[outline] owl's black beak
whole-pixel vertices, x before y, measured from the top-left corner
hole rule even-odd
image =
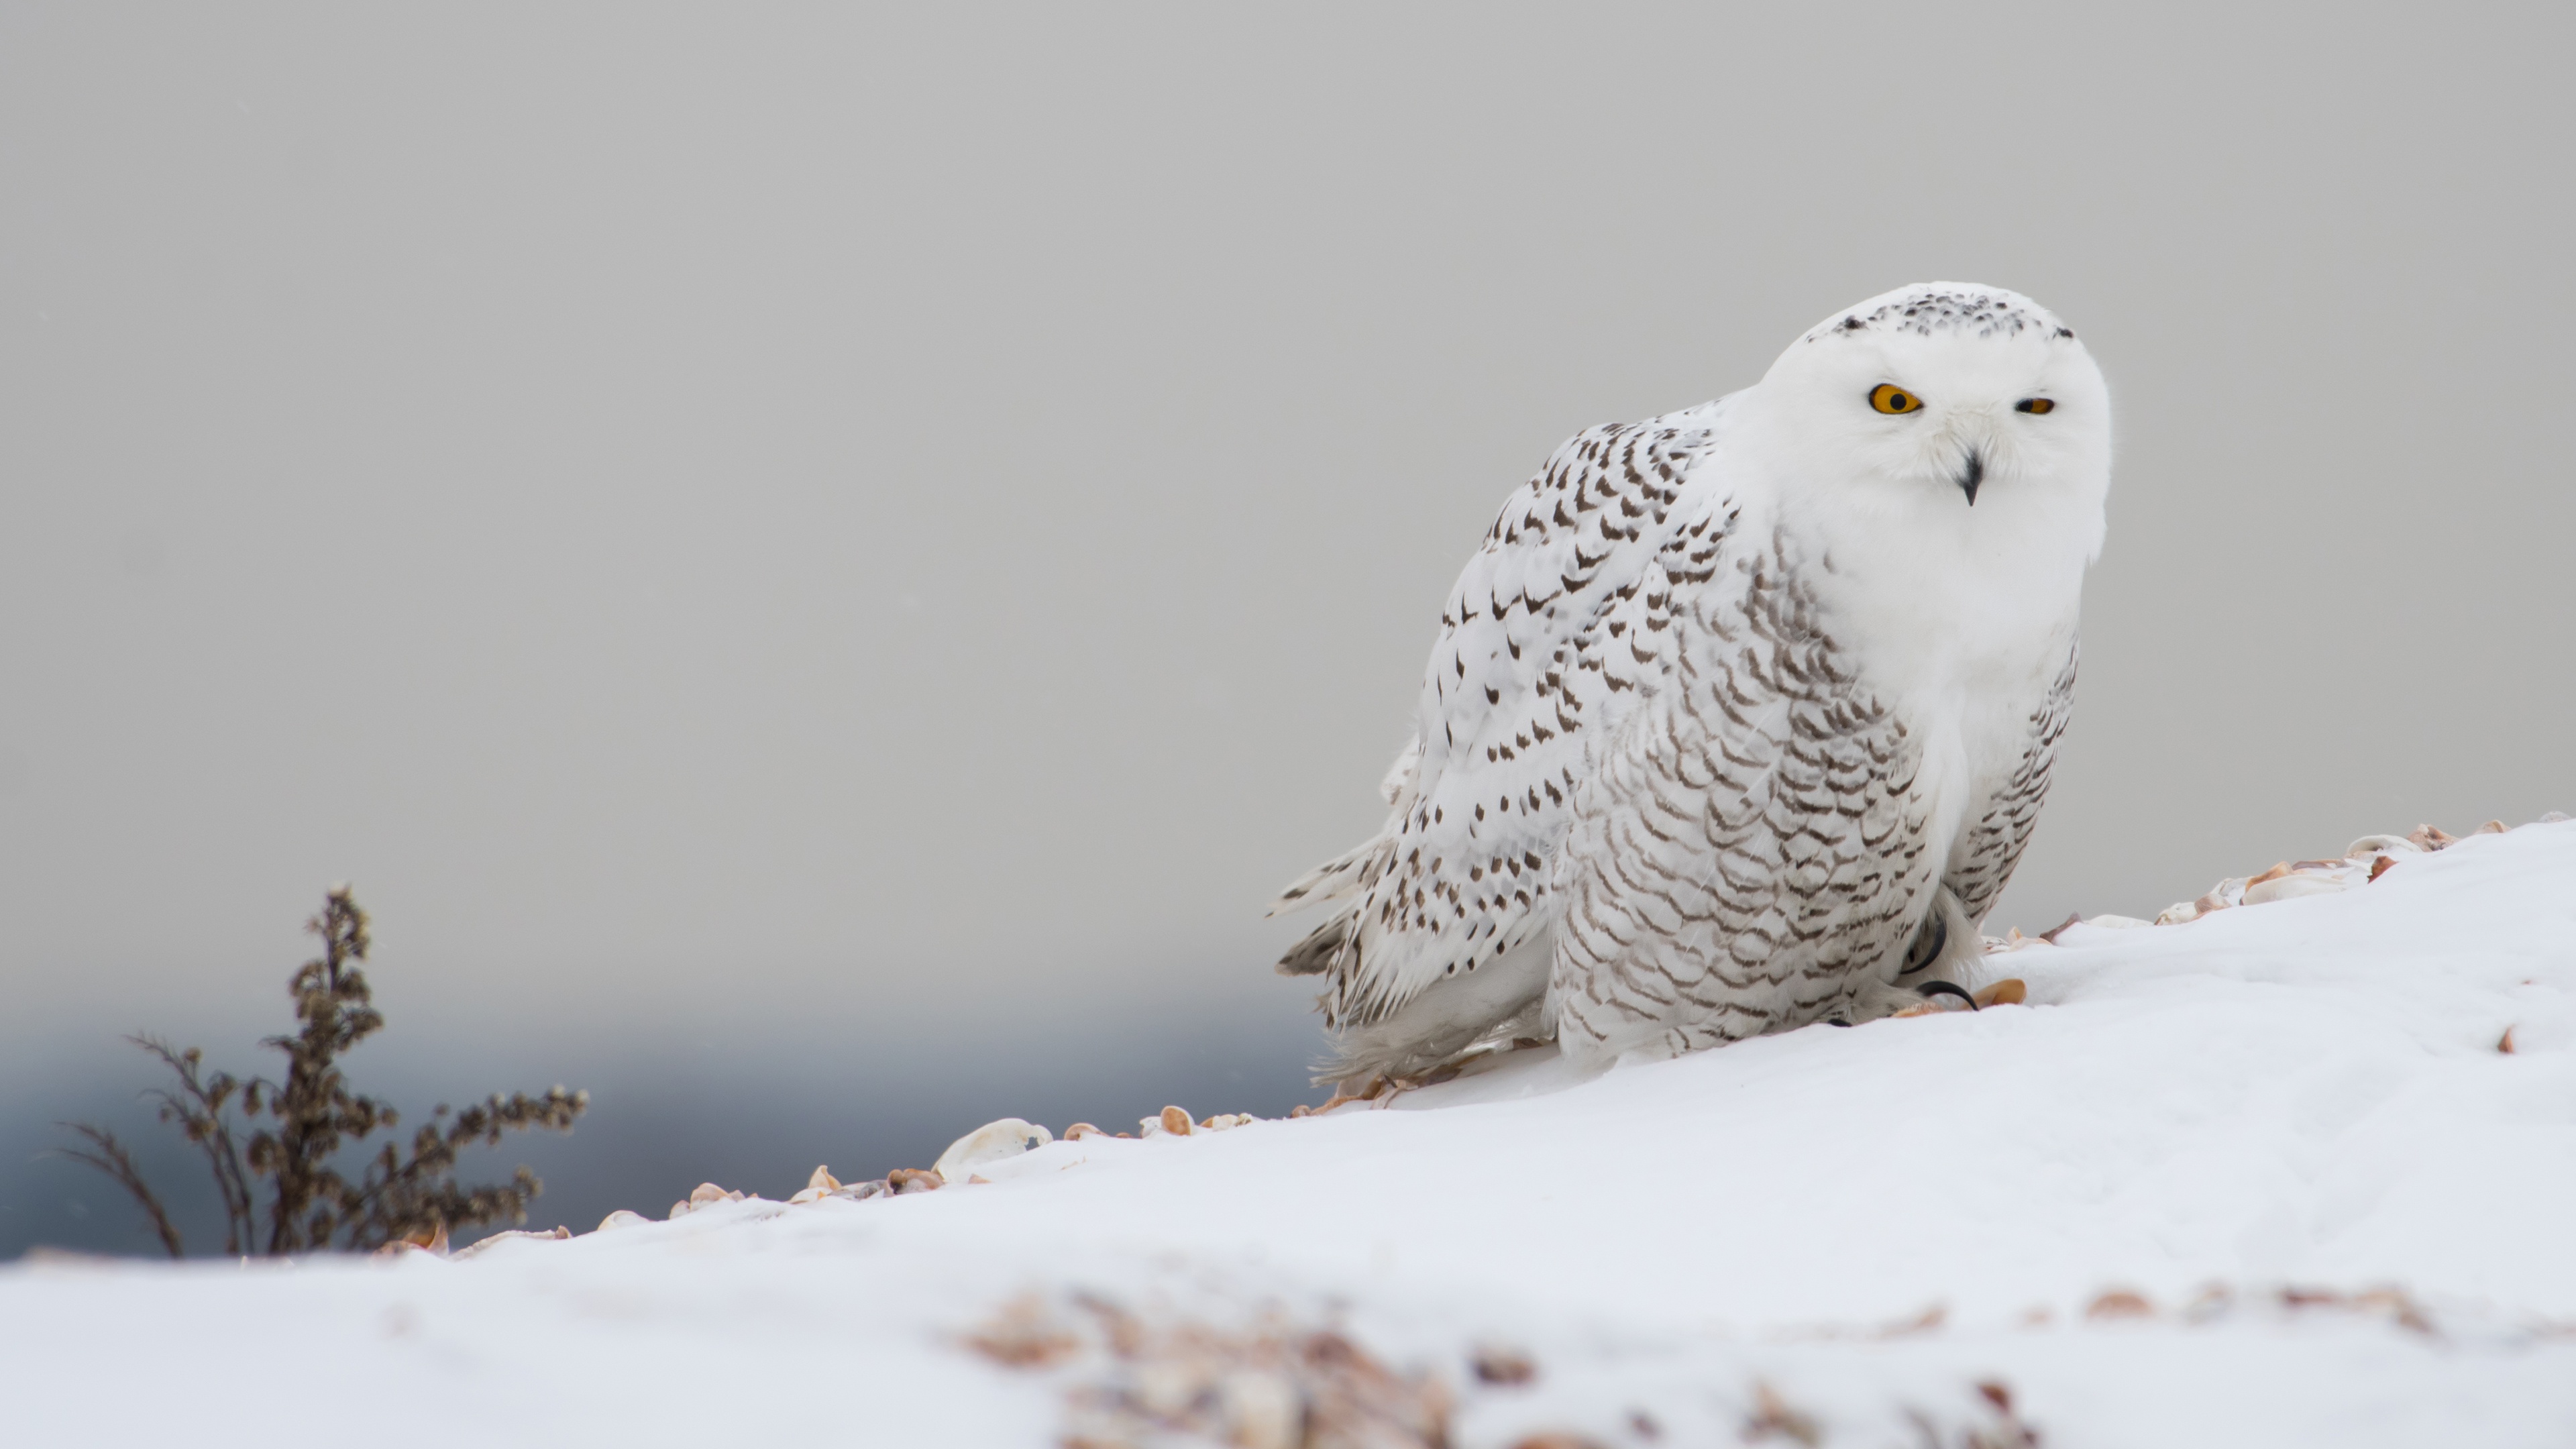
[[[1972,446],[1968,451],[1964,467],[1956,480],[1963,491],[1970,506],[1974,505],[1985,471],[1981,453]]]

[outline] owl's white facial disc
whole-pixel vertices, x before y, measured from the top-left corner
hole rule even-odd
[[[1783,499],[1796,512],[1840,515],[1846,524],[1874,521],[1918,529],[1926,546],[1948,540],[1982,554],[1995,545],[2077,544],[2086,562],[2099,553],[2110,453],[2109,403],[2103,377],[2073,332],[2039,305],[2010,291],[1971,284],[1929,283],[1904,288],[1835,313],[1780,355],[1760,386],[1766,453]]]
[[[1955,718],[1976,702],[2008,698],[2062,664],[2076,630],[2083,576],[2103,541],[2110,452],[2109,400],[2100,373],[2070,329],[2029,299],[1991,287],[1938,283],[1909,287],[1834,314],[1787,350],[1746,398],[1742,484],[1750,497],[1768,502],[1788,541],[1821,566],[1808,577],[1838,632],[1879,686],[1930,718]],[[1881,388],[1904,395],[1891,412],[1872,403]]]

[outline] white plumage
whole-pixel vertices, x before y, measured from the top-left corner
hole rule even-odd
[[[1329,902],[1333,913],[1281,961],[1282,971],[1328,978],[1321,1004],[1339,1045],[1328,1079],[1418,1076],[1485,1044],[1553,1035],[1573,1057],[1677,1051],[1828,1019],[1855,1023],[1911,1003],[1923,982],[1959,981],[1976,957],[1976,926],[2009,877],[2038,813],[2073,691],[2080,582],[2102,541],[2111,431],[2103,379],[2072,331],[2028,299],[1993,287],[1931,282],[1841,310],[1788,348],[1756,386],[1674,415],[1578,433],[1508,502],[1450,596],[1418,705],[1415,733],[1383,784],[1392,811],[1377,836],[1290,886],[1275,909]]]

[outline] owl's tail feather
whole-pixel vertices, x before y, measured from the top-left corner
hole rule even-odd
[[[1392,855],[1393,835],[1384,832],[1355,848],[1312,869],[1287,886],[1264,913],[1268,916],[1276,916],[1320,902],[1343,898],[1362,890],[1370,876],[1373,862]]]
[[[1348,897],[1366,888],[1393,860],[1396,842],[1412,804],[1420,756],[1419,739],[1407,744],[1380,784],[1380,791],[1391,807],[1391,814],[1378,833],[1356,847],[1316,867],[1290,884],[1270,906],[1265,915],[1274,916],[1316,903]]]
[[[1281,958],[1276,967],[1280,974],[1293,976],[1321,974],[1331,969],[1342,954],[1356,925],[1355,912],[1339,911],[1303,938]]]
[[[1347,967],[1355,950],[1362,891],[1391,864],[1395,841],[1391,834],[1382,834],[1311,871],[1289,886],[1266,912],[1272,917],[1321,902],[1339,902],[1328,918],[1291,948],[1276,967],[1284,975],[1317,975]]]

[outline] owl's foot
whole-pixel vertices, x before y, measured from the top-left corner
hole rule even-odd
[[[1289,1113],[1292,1118],[1322,1115],[1354,1102],[1366,1102],[1383,1109],[1405,1092],[1434,1086],[1494,1069],[1519,1052],[1554,1046],[1554,1039],[1522,1034],[1487,1037],[1428,1070],[1411,1076],[1383,1070],[1336,1082],[1333,1097],[1314,1107],[1298,1106]]]
[[[1347,1090],[1347,1084],[1337,1083],[1333,1095],[1323,1104],[1313,1107],[1300,1106],[1292,1109],[1291,1117],[1317,1116],[1324,1115],[1348,1103],[1368,1100],[1367,1096],[1350,1094]]]
[[[1336,1082],[1333,1095],[1323,1104],[1311,1108],[1302,1106],[1292,1109],[1291,1117],[1321,1116],[1348,1104],[1359,1102],[1376,1102],[1390,1098],[1413,1083],[1399,1081],[1383,1073],[1374,1073],[1357,1084],[1358,1090],[1354,1090],[1354,1083],[1348,1080]]]
[[[1351,1103],[1370,1103],[1382,1109],[1405,1092],[1453,1078],[1458,1073],[1452,1068],[1445,1068],[1423,1078],[1405,1077],[1382,1072],[1372,1074],[1356,1083],[1350,1081],[1336,1082],[1333,1096],[1326,1103],[1310,1108],[1301,1106],[1290,1111],[1291,1117],[1320,1116]]]

